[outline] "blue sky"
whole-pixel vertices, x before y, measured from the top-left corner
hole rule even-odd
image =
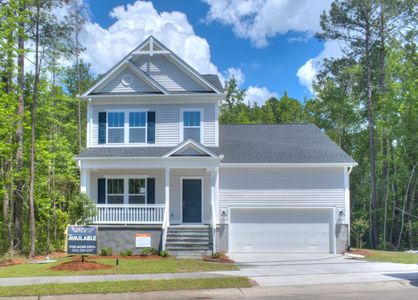
[[[336,52],[335,47],[325,45],[311,36],[319,27],[319,15],[322,10],[327,9],[330,1],[286,0],[279,1],[271,0],[174,0],[156,0],[149,3],[131,0],[89,0],[90,19],[81,40],[87,49],[86,59],[96,66],[95,72],[102,72],[116,62],[119,57],[129,51],[147,35],[154,35],[202,73],[215,72],[226,78],[234,74],[239,78],[242,87],[248,89],[248,100],[263,102],[266,97],[273,95],[281,96],[286,89],[290,96],[302,101],[307,97],[311,97],[310,84],[322,57],[331,56]],[[195,50],[186,42],[192,38],[198,42]],[[101,57],[99,51],[104,51]]]

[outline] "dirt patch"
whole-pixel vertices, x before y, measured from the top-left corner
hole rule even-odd
[[[225,255],[223,255],[217,258],[210,256],[205,256],[203,257],[203,261],[209,262],[226,263],[234,263],[234,261],[227,256]]]
[[[24,259],[20,258],[12,258],[8,259],[0,260],[0,267],[10,266],[15,265],[23,264],[25,261]]]
[[[95,270],[100,270],[113,268],[113,266],[109,265],[102,264],[92,261],[85,261],[84,263],[79,260],[75,261],[65,262],[50,268],[51,270],[62,271],[74,271]]]
[[[364,249],[351,249],[348,253],[356,254],[358,255],[362,255],[366,257],[370,257],[375,255],[374,253]]]

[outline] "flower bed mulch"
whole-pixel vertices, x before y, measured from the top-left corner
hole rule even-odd
[[[99,259],[128,259],[147,260],[153,260],[166,258],[156,255],[142,256],[142,255],[122,256],[118,255],[106,256],[101,256],[95,255],[93,256],[88,256],[88,259],[92,260]],[[79,256],[73,256],[72,259],[75,260],[81,260],[81,257]]]
[[[62,271],[77,271],[92,270],[96,270],[109,269],[114,267],[114,266],[98,263],[93,261],[89,261],[81,262],[81,260],[76,260],[78,261],[73,260],[75,261],[65,262],[60,264],[52,267],[50,268],[51,270]]]
[[[25,262],[25,260],[21,258],[12,258],[8,259],[0,260],[0,267],[8,266],[17,265],[21,264]]]
[[[209,262],[226,263],[234,263],[234,261],[227,256],[225,255],[223,255],[217,258],[210,256],[205,256],[203,257],[203,261]]]

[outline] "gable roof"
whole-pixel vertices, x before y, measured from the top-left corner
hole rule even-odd
[[[179,156],[204,156],[217,157],[218,155],[216,154],[208,148],[193,139],[190,138],[182,142],[163,155],[162,157]],[[189,151],[192,150],[191,152]]]
[[[223,89],[219,85],[214,76],[218,75],[211,75],[210,78],[199,73],[151,35],[137,47],[116,64],[98,80],[94,83],[92,87],[84,93],[81,97],[88,97],[89,95],[100,94],[100,92],[96,90],[102,86],[104,82],[108,82],[116,74],[127,65],[136,69],[140,77],[144,76],[149,78],[142,78],[149,84],[157,88],[156,93],[172,94],[169,92],[146,71],[143,70],[138,66],[133,63],[133,59],[144,57],[162,56],[163,60],[173,65],[174,68],[177,68],[187,76],[191,81],[196,82],[197,85],[202,87],[202,90],[198,92],[223,94]]]
[[[336,163],[356,165],[356,162],[330,139],[317,127],[311,124],[298,124],[284,125],[280,124],[268,125],[255,125],[219,125],[219,147],[204,147],[214,154],[224,156],[222,163],[267,163],[290,164],[332,164]],[[79,158],[110,157],[161,157],[177,148],[188,141],[173,147],[100,147],[85,149],[80,153]]]

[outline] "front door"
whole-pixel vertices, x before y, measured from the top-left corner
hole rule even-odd
[[[183,223],[202,223],[202,179],[182,179],[182,218]]]

